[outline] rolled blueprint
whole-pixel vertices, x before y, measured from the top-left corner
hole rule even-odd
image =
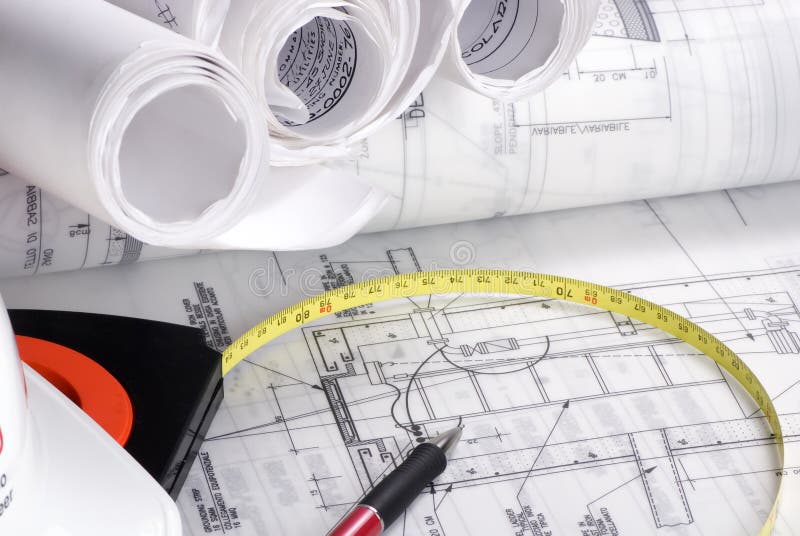
[[[158,0],[109,0],[115,4],[172,30],[211,44],[218,43],[222,52],[239,67],[259,98],[273,142],[272,164],[298,165],[330,158],[344,159],[354,155],[361,140],[396,118],[420,93],[436,72],[445,54],[454,21],[454,12],[450,0],[406,0],[399,2],[388,0],[294,0],[289,10],[283,0],[241,0],[212,3],[207,0],[174,0],[168,3]]]
[[[220,48],[243,72],[253,85],[267,116],[267,122],[276,148],[272,162],[295,163],[347,155],[347,148],[394,119],[414,100],[434,74],[444,54],[453,19],[452,7],[449,2],[420,0],[397,2],[386,0],[295,0],[290,10],[282,0],[238,0],[232,3],[220,37]]]
[[[370,139],[359,162],[359,174],[390,192],[390,203],[368,227],[370,231],[421,226],[726,189],[800,179],[800,7],[796,0],[779,0],[729,8],[705,0],[693,3],[711,8],[678,11],[657,0],[605,0],[591,40],[559,81],[542,93],[517,103],[501,103],[481,96],[454,83],[437,79],[400,121]],[[736,211],[737,192],[731,191],[730,209]]]
[[[260,175],[267,172],[268,143],[250,93],[233,68],[210,50],[99,0],[88,0],[77,3],[67,0],[4,0],[0,5],[0,166],[90,213],[116,225],[145,242],[179,247],[189,244],[202,244],[234,225],[251,202]]]
[[[44,234],[40,187],[144,243],[179,248],[295,248],[333,244],[349,237],[377,211],[385,197],[372,187],[352,179],[352,173],[321,166],[301,172],[270,169],[268,137],[258,105],[236,68],[211,49],[100,0],[86,0],[77,4],[69,0],[3,0],[0,9],[0,166],[36,187],[25,194],[26,266],[33,250],[36,264],[46,262],[47,249],[37,247]],[[313,215],[291,223],[284,216],[314,209]]]
[[[600,0],[453,0],[457,5],[457,28],[453,33],[442,71],[445,76],[488,97],[505,101],[513,101],[532,96],[548,87],[563,74],[590,37],[597,18]]]

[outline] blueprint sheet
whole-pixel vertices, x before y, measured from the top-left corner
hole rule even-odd
[[[324,534],[363,493],[418,442],[463,420],[465,433],[446,472],[430,486],[390,531],[390,535],[755,535],[769,510],[779,481],[779,461],[769,431],[752,400],[716,366],[687,345],[627,317],[548,300],[507,296],[438,296],[363,307],[291,333],[254,354],[225,377],[225,399],[179,498],[187,536],[210,534],[243,536]],[[209,344],[219,349],[268,314],[311,294],[364,278],[445,267],[496,267],[564,274],[626,289],[674,309],[714,333],[733,348],[762,379],[782,418],[787,446],[783,504],[775,535],[800,534],[800,388],[800,182],[418,229],[362,235],[335,249],[300,253],[219,253],[0,282],[0,290],[9,307],[63,308],[146,317],[203,327]],[[442,354],[429,343],[447,340]]]
[[[752,185],[800,178],[800,3],[794,0],[602,0],[593,37],[555,85],[528,99],[513,103],[494,102],[443,80],[434,80],[402,118],[365,142],[357,168],[363,177],[389,191],[393,198],[368,228],[378,230],[435,224]]]

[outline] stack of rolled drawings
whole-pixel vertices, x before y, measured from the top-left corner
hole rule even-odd
[[[799,102],[800,70],[793,54],[800,40],[791,30],[800,19],[800,6],[782,1],[759,8],[702,11],[682,18],[683,27],[640,0],[295,0],[290,9],[277,0],[2,0],[0,10],[0,167],[8,172],[0,178],[0,277],[120,263],[210,249],[298,250],[333,246],[360,232],[438,224],[795,179],[800,176]]]
[[[574,8],[557,1],[532,14],[519,4],[520,22],[509,26],[506,3],[486,14],[487,1],[454,6],[450,1],[304,0],[293,3],[292,10],[276,0],[176,0],[168,3],[157,0],[9,1],[0,6],[0,67],[4,74],[0,98],[5,105],[0,113],[0,162],[9,172],[145,243],[174,248],[299,249],[337,244],[361,229],[383,206],[387,194],[341,164],[357,158],[364,138],[395,120],[422,92],[458,39],[453,28],[474,26],[479,18],[501,16],[491,48],[498,53],[544,58]],[[564,50],[575,51],[586,35],[567,46],[557,45],[552,64],[563,63]],[[524,33],[535,36],[523,50],[518,43]],[[528,72],[520,77],[522,87],[538,76]],[[496,81],[514,85],[500,72]],[[545,30],[538,30],[534,19],[544,21]],[[486,76],[470,73],[470,82]],[[15,182],[7,178],[2,186],[10,188]]]

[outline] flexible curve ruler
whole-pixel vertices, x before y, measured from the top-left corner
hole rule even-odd
[[[736,379],[756,402],[765,416],[775,438],[781,463],[784,466],[784,446],[782,430],[776,410],[762,383],[745,363],[721,341],[704,329],[670,310],[627,292],[596,284],[554,275],[506,270],[453,269],[396,275],[337,288],[293,305],[267,318],[250,329],[226,349],[222,355],[222,370],[225,375],[237,364],[263,345],[285,333],[330,314],[372,303],[400,298],[439,294],[502,294],[544,297],[582,304],[625,315],[662,330],[690,344],[722,367]],[[771,534],[775,522],[781,490],[780,486],[769,515],[758,534],[764,536]]]

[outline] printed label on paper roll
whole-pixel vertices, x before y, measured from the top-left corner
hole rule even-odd
[[[287,40],[281,52],[278,73],[281,82],[287,86],[305,105],[309,113],[309,122],[319,118],[335,107],[347,92],[354,76],[357,60],[357,44],[349,24],[344,21],[321,17],[316,18],[295,31]],[[297,124],[283,118],[282,123],[288,126],[293,126]]]
[[[467,65],[472,65],[480,62],[489,57],[503,45],[513,29],[519,12],[519,0],[503,0],[494,5],[489,4],[483,5],[476,3],[469,5],[475,9],[491,8],[491,12],[485,13],[475,12],[473,17],[464,17],[459,27],[459,34],[462,38],[462,57]]]

